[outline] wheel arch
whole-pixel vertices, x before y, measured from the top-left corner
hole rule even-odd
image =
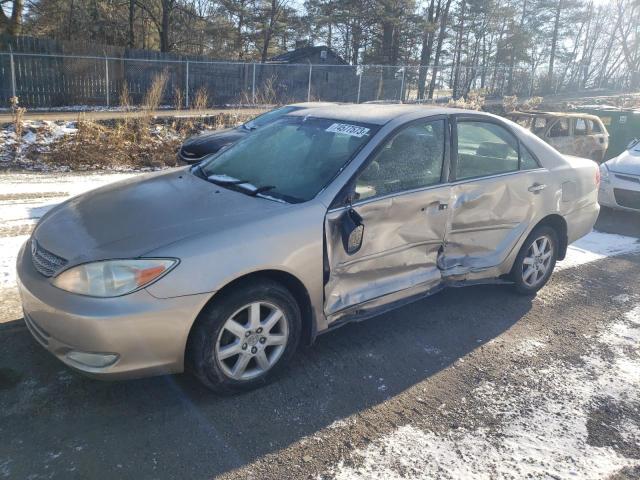
[[[186,358],[190,343],[192,334],[198,321],[201,312],[205,310],[211,303],[219,299],[227,292],[240,287],[250,281],[269,280],[277,282],[286,288],[294,297],[300,309],[302,325],[301,336],[301,342],[308,345],[312,343],[316,331],[311,300],[307,289],[301,281],[294,275],[288,272],[281,270],[272,269],[257,271],[245,274],[232,280],[215,292],[202,308],[191,326],[188,337],[184,354]]]
[[[560,243],[557,259],[562,260],[565,258],[568,246],[568,229],[566,221],[560,214],[550,214],[543,218],[535,225],[534,229],[540,226],[545,225],[551,227],[557,232]]]

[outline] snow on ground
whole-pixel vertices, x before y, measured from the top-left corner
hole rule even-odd
[[[21,235],[17,236],[0,238],[0,288],[6,288],[15,286],[16,280],[16,261],[18,252],[21,246],[29,237],[28,235]]]
[[[112,174],[56,174],[38,175],[19,173],[0,175],[0,289],[15,287],[15,265],[17,254],[22,243],[28,239],[31,230],[41,216],[53,207],[68,198],[113,182],[131,177],[133,174],[118,173]]]
[[[23,131],[18,158],[23,161],[23,154],[33,146],[39,152],[46,151],[51,143],[65,135],[74,135],[77,131],[76,122],[37,120],[27,120],[23,122]],[[0,165],[7,164],[13,160],[15,146],[16,142],[16,136],[13,127],[10,126],[6,128],[0,128]]]
[[[406,425],[375,441],[362,451],[356,452],[348,463],[342,462],[329,474],[339,480],[371,479],[390,480],[402,478],[425,479],[460,479],[572,478],[591,479],[606,478],[624,468],[640,465],[640,460],[625,457],[608,447],[595,446],[588,443],[587,423],[590,417],[590,411],[605,400],[634,409],[640,383],[640,303],[593,340],[590,351],[582,357],[584,364],[577,367],[555,359],[544,369],[529,367],[520,373],[526,379],[528,388],[515,391],[510,384],[497,385],[487,381],[475,390],[475,396],[484,410],[483,415],[499,419],[503,428],[493,433],[484,428],[455,430],[440,434]],[[638,425],[630,421],[624,421],[615,427],[623,440],[635,442],[640,437]]]
[[[569,268],[611,256],[618,255],[640,251],[640,243],[637,238],[620,235],[593,231],[588,235],[580,239],[569,246],[566,258],[555,267],[559,270]]]

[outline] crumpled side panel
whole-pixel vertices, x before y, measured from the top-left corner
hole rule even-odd
[[[330,272],[325,288],[325,314],[330,315],[341,310],[388,294],[405,290],[413,290],[416,285],[428,290],[439,283],[441,278],[437,263],[437,257],[442,246],[447,216],[446,211],[438,208],[440,202],[448,203],[449,186],[436,189],[407,194],[363,204],[353,208],[363,218],[364,232],[361,250],[351,256],[346,253],[342,244],[340,224],[344,211],[328,212],[325,223],[327,250]]]
[[[527,189],[537,181],[543,184],[545,179],[542,173],[532,172],[528,174],[521,173],[488,179],[482,179],[453,186],[447,238],[440,266],[445,271],[443,275],[459,275],[468,272],[492,267],[501,263],[526,231],[541,205],[545,194],[534,194]]]

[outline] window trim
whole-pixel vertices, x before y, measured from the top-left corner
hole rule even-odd
[[[450,167],[448,183],[456,183],[517,173],[530,171],[539,168],[543,168],[538,158],[530,149],[523,145],[519,137],[514,131],[512,127],[497,118],[480,114],[468,114],[462,113],[451,115],[451,128]],[[457,126],[459,122],[491,123],[503,128],[515,139],[518,151],[518,169],[510,171],[477,176],[460,179],[456,178],[458,159],[458,133]],[[527,152],[535,162],[538,167],[526,170],[522,168],[522,150]]]
[[[357,206],[366,203],[404,194],[413,193],[442,186],[448,183],[448,179],[450,168],[451,140],[451,116],[446,114],[438,114],[418,118],[402,124],[395,128],[384,137],[343,186],[330,204],[328,211],[336,211],[349,205],[348,199],[355,186],[355,182],[357,178],[369,165],[392,138],[399,132],[416,124],[438,121],[444,121],[444,149],[441,173],[439,182],[431,185],[408,190],[404,190],[375,197],[354,201],[350,206]]]

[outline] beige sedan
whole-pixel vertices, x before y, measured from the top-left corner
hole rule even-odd
[[[568,245],[590,231],[597,217],[599,170],[593,161],[563,156],[529,131],[496,116],[478,112],[397,105],[346,105],[297,110],[284,116],[197,165],[139,176],[71,199],[45,214],[19,255],[17,267],[25,321],[34,338],[67,366],[98,378],[127,378],[191,370],[210,389],[226,392],[256,387],[271,379],[291,357],[300,343],[312,343],[317,335],[351,321],[365,319],[432,294],[445,287],[492,283],[511,284],[517,292],[533,296],[549,280],[556,262],[563,259]]]

